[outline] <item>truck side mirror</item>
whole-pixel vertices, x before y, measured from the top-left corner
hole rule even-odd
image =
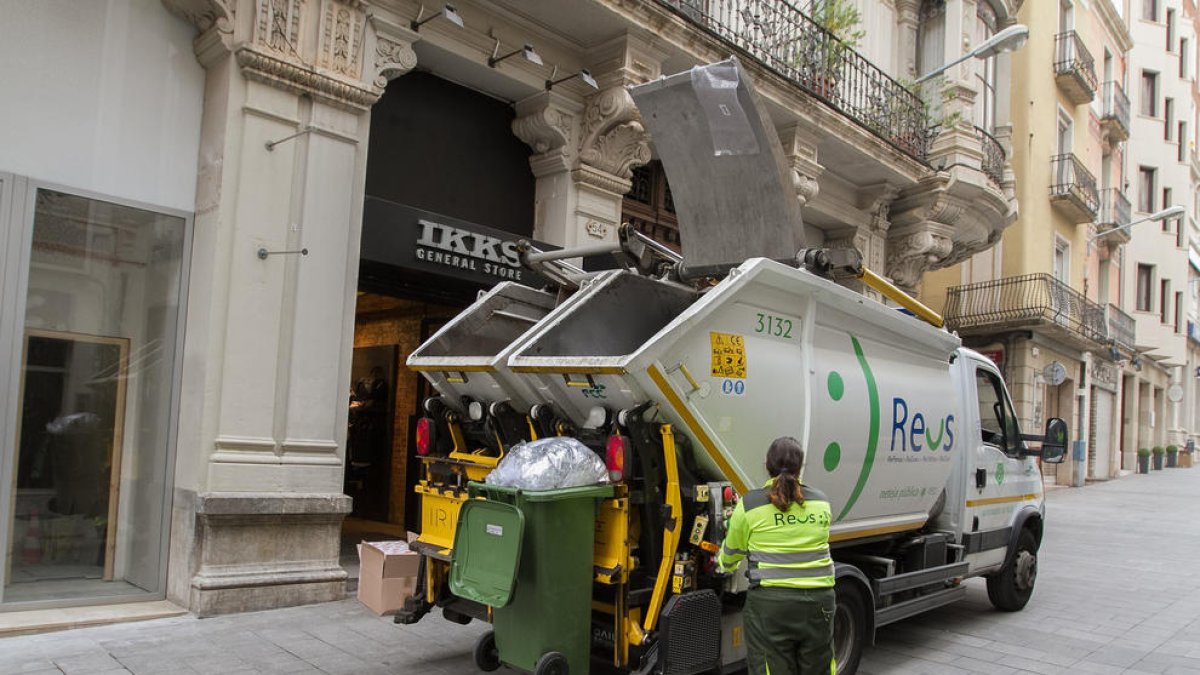
[[[1047,420],[1040,453],[1043,462],[1055,464],[1062,462],[1065,458],[1068,441],[1068,428],[1066,423],[1063,419],[1055,417]]]

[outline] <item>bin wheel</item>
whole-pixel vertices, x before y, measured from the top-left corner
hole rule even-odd
[[[549,652],[542,655],[535,666],[534,675],[569,675],[569,665],[565,656],[558,652]]]
[[[491,672],[497,670],[501,665],[498,649],[496,643],[494,631],[488,631],[477,640],[474,650],[474,661],[479,670],[486,672]]]

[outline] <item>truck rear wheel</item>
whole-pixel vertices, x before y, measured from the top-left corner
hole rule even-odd
[[[837,675],[852,675],[856,672],[862,653],[864,643],[867,638],[867,605],[861,588],[853,582],[838,583],[836,590],[836,605],[834,619],[834,655]]]
[[[1019,611],[1027,604],[1032,595],[1037,573],[1037,541],[1033,533],[1028,528],[1021,530],[1013,557],[998,573],[987,577],[987,590],[989,599],[995,608],[1002,611]]]

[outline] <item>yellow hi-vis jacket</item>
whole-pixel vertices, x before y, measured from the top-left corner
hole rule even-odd
[[[781,511],[770,502],[768,494],[772,479],[764,488],[747,493],[734,509],[718,561],[724,571],[734,571],[743,557],[748,557],[749,565],[748,576],[752,586],[796,588],[827,588],[835,585],[834,567],[829,548],[829,530],[832,519],[831,507],[827,497],[818,490],[803,485],[804,504],[793,503],[786,512]]]

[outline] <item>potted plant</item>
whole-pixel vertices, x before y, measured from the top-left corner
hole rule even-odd
[[[1165,448],[1161,446],[1155,446],[1152,448],[1153,458],[1153,470],[1163,470],[1163,459],[1165,452]]]
[[[1166,447],[1166,452],[1167,468],[1176,468],[1177,466],[1178,445],[1171,444]]]
[[[1139,448],[1137,451],[1137,472],[1143,474],[1148,474],[1150,471],[1150,463],[1151,451],[1147,448]]]
[[[815,52],[797,54],[798,66],[811,69],[816,93],[827,99],[832,99],[841,76],[847,53],[857,47],[865,36],[865,32],[861,29],[862,16],[856,5],[850,0],[813,0],[809,6],[809,13],[814,23],[825,30],[799,46],[801,50],[815,50]]]

